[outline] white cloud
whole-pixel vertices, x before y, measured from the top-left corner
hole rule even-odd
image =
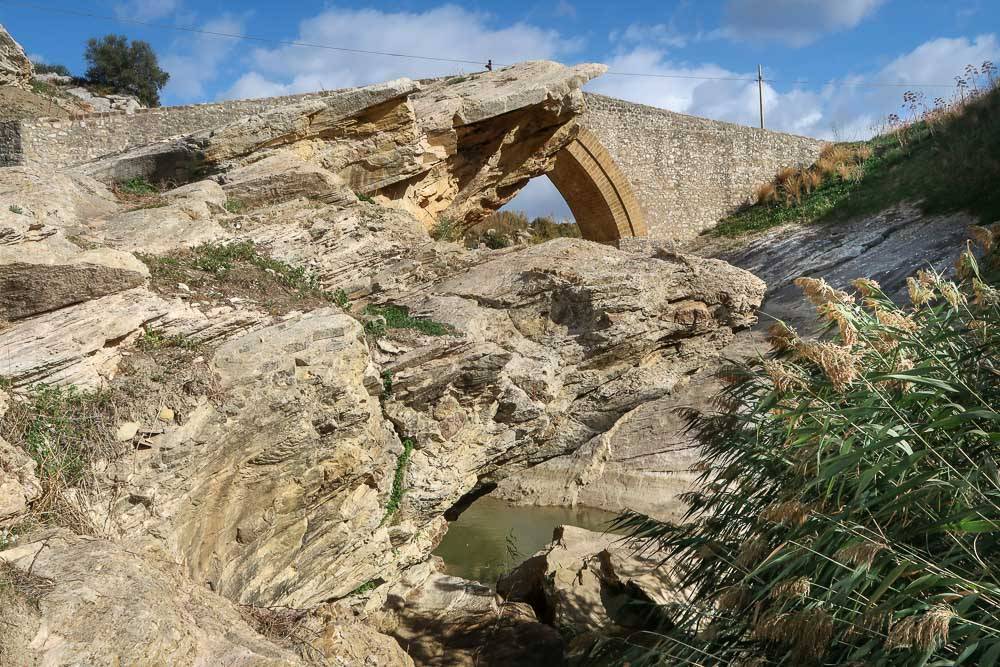
[[[574,5],[566,0],[559,0],[554,10],[555,15],[561,17],[575,19],[577,16],[577,10]]]
[[[161,19],[175,12],[180,6],[180,0],[129,0],[125,2],[120,2],[115,7],[116,14],[121,18],[145,21]]]
[[[782,41],[792,46],[805,46],[827,33],[853,28],[880,6],[885,0],[729,0],[725,9],[725,32],[732,37],[749,40],[757,39]]]
[[[675,48],[683,48],[689,43],[689,37],[680,32],[673,24],[662,23],[649,25],[633,23],[620,31],[616,30],[610,33],[609,38],[612,42],[619,42],[630,44],[654,45]]]
[[[205,101],[206,96],[206,87],[218,77],[220,67],[233,57],[233,52],[244,45],[240,40],[215,36],[199,34],[176,44],[161,60],[161,67],[171,75],[163,94],[173,102]],[[213,32],[236,34],[242,33],[246,18],[228,15],[224,15],[199,26],[200,29]]]
[[[471,61],[467,64],[390,57],[293,46],[255,50],[251,57],[254,67],[222,95],[228,98],[249,97],[363,85],[405,76],[416,78],[479,70],[489,58],[498,64],[530,59],[563,59],[579,48],[579,41],[564,38],[557,32],[519,22],[505,27],[494,27],[492,16],[451,5],[445,5],[420,13],[399,12],[393,13],[369,9],[334,8],[301,22],[297,41],[369,51],[380,51],[450,58]]]
[[[788,89],[779,82],[781,93],[773,85],[765,83],[765,121],[768,128],[827,139],[851,140],[870,136],[875,126],[890,113],[898,112],[905,87],[870,85],[880,83],[951,83],[954,76],[962,73],[967,64],[980,65],[984,60],[1000,61],[1000,42],[994,33],[973,38],[937,39],[929,41],[898,57],[875,73],[847,76],[835,82],[798,85]],[[588,83],[587,90],[680,112],[749,125],[759,123],[758,91],[754,72],[735,72],[710,63],[693,65],[671,62],[664,50],[638,46],[631,51],[619,54],[608,63],[612,71],[653,73],[677,78],[628,77],[609,74]],[[928,88],[925,92],[929,101],[938,96],[949,97],[955,89]]]

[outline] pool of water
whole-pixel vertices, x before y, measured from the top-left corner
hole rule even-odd
[[[444,560],[448,574],[493,585],[502,573],[511,569],[551,542],[554,528],[560,525],[571,525],[599,532],[606,530],[609,522],[617,516],[613,513],[590,508],[515,506],[489,496],[478,499],[450,524],[448,532],[434,553]]]

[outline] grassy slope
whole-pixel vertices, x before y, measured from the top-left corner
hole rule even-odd
[[[872,156],[862,164],[862,178],[858,181],[830,179],[803,199],[800,205],[764,204],[751,206],[724,219],[707,233],[715,236],[738,237],[789,222],[834,222],[858,215],[875,213],[903,201],[918,201],[928,214],[968,211],[986,224],[1000,219],[1000,87],[967,105],[963,112],[933,126],[921,122],[907,128],[903,146],[896,134],[882,135],[867,142],[872,149]]]

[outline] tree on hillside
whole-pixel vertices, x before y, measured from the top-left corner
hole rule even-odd
[[[107,88],[116,93],[133,95],[147,106],[159,106],[159,92],[169,80],[169,74],[160,69],[156,55],[149,43],[139,40],[130,41],[124,35],[107,35],[99,39],[95,38],[88,40],[85,56],[88,66],[86,77],[92,84]]]

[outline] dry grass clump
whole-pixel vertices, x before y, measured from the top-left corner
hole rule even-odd
[[[783,167],[776,175],[772,182],[759,185],[753,194],[756,204],[783,204],[787,206],[796,206],[802,203],[803,198],[823,186],[826,181],[833,179],[839,179],[843,181],[857,181],[863,174],[862,164],[872,156],[872,149],[865,144],[856,145],[848,144],[826,144],[821,150],[819,157],[813,165],[806,167]]]
[[[74,387],[38,386],[28,393],[11,401],[7,411],[0,420],[0,437],[27,452],[37,462],[37,473],[42,486],[42,496],[32,504],[31,515],[41,522],[65,526],[79,533],[93,534],[93,528],[85,513],[74,500],[70,490],[90,488],[93,484],[92,465],[97,461],[117,458],[122,450],[114,438],[121,415],[118,397],[108,390],[85,391]]]
[[[313,646],[312,642],[319,637],[320,633],[314,626],[317,619],[312,618],[307,610],[284,607],[267,607],[252,605],[240,605],[239,610],[245,621],[257,632],[279,645],[294,651],[311,662],[315,660],[325,664],[323,653]]]
[[[71,386],[37,385],[13,394],[6,411],[0,418],[0,437],[25,451],[36,463],[36,472],[42,487],[42,495],[32,503],[27,516],[17,528],[22,533],[27,526],[58,525],[81,534],[97,534],[97,530],[85,508],[86,500],[114,494],[114,490],[98,482],[98,476],[104,467],[143,446],[142,431],[130,439],[119,439],[119,428],[125,421],[162,429],[161,409],[168,406],[174,414],[174,419],[181,422],[203,396],[215,401],[219,394],[218,379],[205,362],[196,358],[206,351],[179,336],[165,336],[149,328],[137,338],[133,352],[121,362],[118,375],[107,387],[91,390]]]
[[[21,570],[8,563],[0,560],[0,593],[10,592],[37,610],[41,599],[54,588],[54,583],[50,580]]]

